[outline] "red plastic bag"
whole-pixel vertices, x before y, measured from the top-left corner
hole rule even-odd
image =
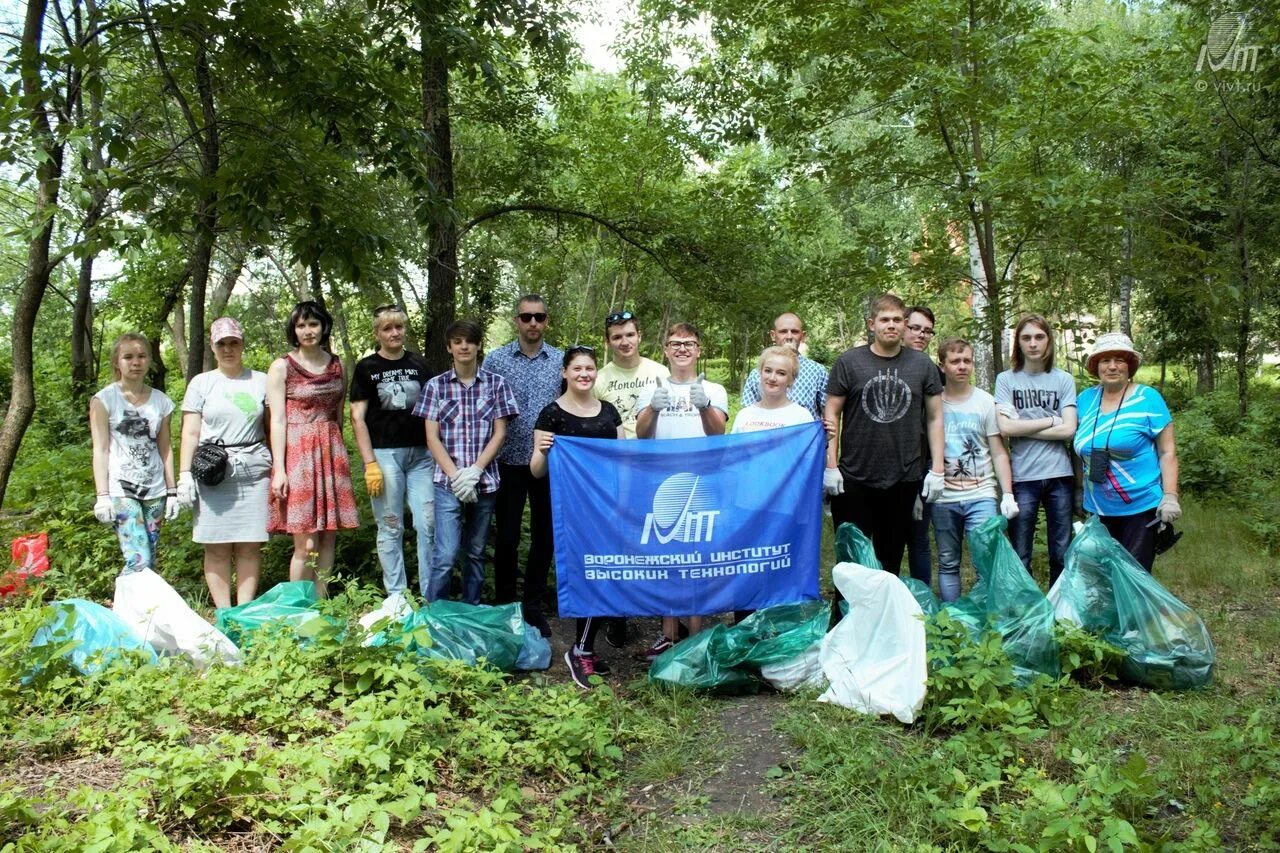
[[[43,575],[50,568],[47,554],[48,542],[47,533],[42,533],[14,538],[11,544],[12,569],[0,577],[0,597],[7,597],[22,589],[29,578]]]

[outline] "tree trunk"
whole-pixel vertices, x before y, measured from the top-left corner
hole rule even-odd
[[[436,197],[428,201],[431,212],[428,228],[428,252],[427,267],[428,289],[423,354],[431,374],[443,373],[450,366],[449,357],[443,345],[446,328],[456,319],[457,245],[457,221],[453,210],[454,188],[449,95],[449,68],[447,58],[440,55],[432,44],[426,3],[421,8],[421,53],[423,62],[421,87],[422,123],[428,146],[426,161],[428,183]]]
[[[1201,351],[1196,357],[1196,371],[1197,375],[1196,388],[1197,394],[1209,394],[1215,389],[1216,383],[1215,370],[1216,364],[1217,346],[1215,341],[1209,340],[1202,345]]]
[[[1120,282],[1119,305],[1119,319],[1120,331],[1132,339],[1131,322],[1131,303],[1134,281],[1132,273],[1133,265],[1133,224],[1131,216],[1126,216],[1124,231],[1124,264]]]
[[[95,382],[97,364],[93,348],[93,310],[92,291],[93,269],[96,256],[90,253],[81,258],[77,282],[76,296],[73,309],[71,340],[71,388],[73,404],[78,408],[86,407]]]
[[[22,88],[25,102],[30,104],[28,116],[32,137],[40,151],[32,219],[36,223],[43,223],[28,244],[26,269],[13,307],[11,331],[12,376],[9,403],[0,433],[0,507],[3,502],[19,448],[35,411],[33,337],[36,318],[51,277],[50,249],[62,173],[65,147],[56,140],[49,119],[42,79],[41,43],[47,0],[29,0],[26,6],[20,64]]]
[[[205,303],[216,235],[218,195],[215,189],[205,191],[198,201],[194,217],[195,241],[191,271],[191,282],[188,346],[185,374],[188,382],[203,370],[206,347],[205,322]],[[201,33],[195,56],[195,80],[200,102],[203,123],[200,152],[202,185],[212,186],[219,169],[220,142],[205,35]]]
[[[971,307],[974,320],[979,330],[985,333],[989,326],[989,315],[991,306],[988,298],[989,292],[985,266],[982,262],[976,229],[971,224],[968,231],[970,275],[972,281],[971,292]],[[993,345],[992,339],[980,334],[974,340],[974,364],[975,382],[980,387],[989,390],[993,387],[996,373],[994,351],[999,349],[999,344]]]
[[[1250,262],[1248,249],[1246,212],[1248,203],[1249,169],[1247,151],[1242,166],[1241,192],[1236,207],[1236,237],[1241,279],[1240,296],[1241,301],[1237,334],[1236,359],[1236,374],[1238,389],[1238,412],[1241,419],[1247,415],[1249,395],[1249,353],[1251,329],[1252,296]]]

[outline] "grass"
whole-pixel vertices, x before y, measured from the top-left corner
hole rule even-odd
[[[977,729],[926,734],[926,727],[872,718],[796,696],[785,702],[774,723],[802,753],[794,768],[766,782],[779,799],[775,814],[729,819],[697,813],[697,792],[714,766],[705,750],[681,777],[671,776],[682,763],[672,758],[689,744],[681,735],[632,746],[628,765],[651,770],[646,777],[692,793],[677,802],[681,814],[655,813],[635,822],[617,841],[626,850],[849,849],[853,850],[1084,849],[1114,840],[1117,849],[1278,849],[1280,820],[1280,679],[1275,668],[1280,644],[1280,572],[1251,539],[1241,519],[1228,508],[1186,500],[1181,543],[1157,560],[1156,577],[1204,618],[1219,652],[1214,685],[1200,692],[1162,693],[1110,683],[1094,688],[1072,682],[1050,690],[1055,712],[1027,730]],[[632,695],[630,714],[704,730],[725,701],[715,697],[644,692]],[[968,830],[961,822],[967,794],[984,816]],[[829,532],[824,538],[824,579],[832,560]],[[733,733],[724,733],[723,744],[733,747]],[[981,780],[993,786],[974,795]]]

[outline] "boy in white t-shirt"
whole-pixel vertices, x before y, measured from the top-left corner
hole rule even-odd
[[[668,330],[664,346],[671,373],[669,380],[643,390],[639,399],[636,432],[638,438],[685,438],[724,434],[728,416],[727,394],[723,386],[708,381],[695,371],[700,354],[700,332],[692,323],[675,323]],[[645,655],[652,659],[670,647],[678,635],[679,617],[663,617],[663,633]],[[690,615],[688,619],[690,635],[701,631],[701,615]]]
[[[1008,453],[1000,437],[993,396],[970,384],[973,368],[973,347],[962,338],[950,338],[939,345],[938,356],[946,381],[942,396],[944,423],[944,490],[931,507],[939,565],[939,588],[943,602],[955,601],[960,595],[959,568],[965,534],[997,514],[997,480],[1002,492],[998,511],[1010,520],[1018,515],[1018,506],[1012,492],[1011,471]]]

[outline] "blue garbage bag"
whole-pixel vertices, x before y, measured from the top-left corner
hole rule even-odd
[[[111,610],[93,602],[81,599],[66,599],[53,602],[50,606],[55,615],[35,633],[31,644],[32,648],[75,641],[75,645],[64,655],[78,671],[84,674],[94,673],[105,667],[123,652],[137,651],[154,664],[158,659],[154,650]]]

